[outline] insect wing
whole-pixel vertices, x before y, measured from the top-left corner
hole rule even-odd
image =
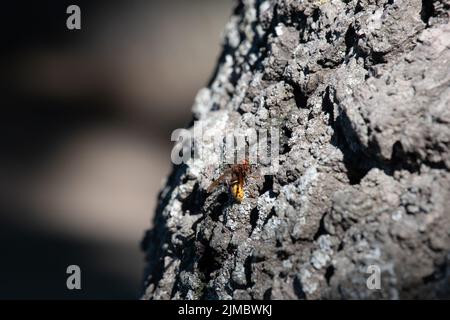
[[[211,183],[207,190],[207,193],[211,193],[214,189],[224,182],[229,180],[230,178],[231,170],[226,170],[222,175]]]

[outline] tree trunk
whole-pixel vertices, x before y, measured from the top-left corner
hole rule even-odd
[[[208,194],[205,190],[221,169],[210,149],[203,159],[190,159],[186,164],[176,165],[160,195],[153,228],[142,242],[147,255],[144,299],[307,299],[342,298],[346,299],[449,298],[450,292],[450,1],[391,0],[280,0],[276,1],[244,0],[238,4],[225,30],[223,52],[210,84],[199,92],[193,107],[194,120],[204,120],[211,135],[218,135],[231,128],[261,128],[275,124],[280,131],[280,167],[276,174],[246,180],[246,190],[255,190],[256,196],[247,195],[241,203],[236,202],[225,187]]]

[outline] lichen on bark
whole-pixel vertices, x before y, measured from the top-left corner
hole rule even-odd
[[[278,1],[246,0],[238,3],[225,29],[222,55],[209,85],[198,93],[193,109],[194,120],[203,120],[210,132],[219,134],[233,128],[263,128],[276,123],[281,133],[279,171],[275,175],[247,181],[258,194],[254,197],[247,197],[240,204],[231,200],[225,189],[208,195],[205,190],[213,178],[211,167],[217,166],[217,155],[206,146],[207,156],[175,167],[160,195],[153,228],[147,232],[143,245],[147,258],[143,299],[263,299],[386,298],[450,298],[450,46],[449,1],[366,0]],[[377,265],[381,272],[381,288],[373,290],[367,288],[368,266]]]

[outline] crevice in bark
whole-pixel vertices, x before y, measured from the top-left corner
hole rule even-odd
[[[220,256],[216,250],[215,250],[206,243],[201,243],[197,242],[197,257],[199,257],[198,262],[198,269],[204,277],[204,283],[208,283],[211,279],[211,274],[219,269],[221,265],[221,261]],[[204,294],[208,294],[206,291]]]
[[[293,87],[293,92],[295,101],[298,108],[301,108],[306,109],[307,107],[308,98],[307,96],[299,86],[294,84]]]
[[[270,192],[270,196],[272,197],[274,196],[273,189],[274,180],[272,175],[267,175],[265,176],[264,177],[264,182],[262,188],[260,192],[261,195],[267,192],[268,191]]]
[[[371,169],[376,166],[364,153],[362,149],[354,150],[349,143],[344,133],[344,129],[350,132],[353,137],[353,144],[359,148],[360,148],[360,143],[356,142],[357,140],[356,135],[350,125],[348,125],[349,121],[346,117],[345,113],[341,112],[334,122],[334,105],[331,98],[330,88],[327,86],[322,99],[322,111],[329,116],[328,124],[332,127],[334,132],[331,140],[333,145],[340,149],[344,157],[343,161],[347,169],[346,173],[351,185],[359,184],[361,180],[367,173]]]
[[[319,227],[313,238],[313,240],[317,240],[321,235],[323,235],[327,234],[327,231],[324,224],[324,219],[326,215],[327,214],[323,214],[322,218],[321,218],[319,223]]]
[[[196,215],[200,212],[205,200],[205,196],[206,194],[204,190],[200,190],[198,181],[194,186],[194,187],[192,191],[187,198],[182,201],[182,210],[184,213],[188,213],[191,215]]]
[[[327,267],[325,274],[325,278],[328,285],[330,285],[330,282],[333,275],[334,275],[335,269],[333,265],[331,265]]]
[[[272,294],[272,288],[267,289],[264,293],[263,298],[265,300],[271,300]]]
[[[250,218],[251,230],[252,232],[255,228],[256,227],[259,216],[259,211],[257,207],[256,207],[252,209],[250,213]]]
[[[431,0],[422,0],[422,6],[420,14],[421,18],[424,23],[428,25],[430,17],[431,17],[435,14],[435,10],[433,1]]]
[[[246,280],[246,287],[250,287],[253,286],[254,283],[252,281],[252,261],[253,257],[252,256],[248,256],[245,260],[244,265]]]
[[[221,192],[217,197],[217,198],[212,209],[210,216],[212,220],[216,222],[219,221],[219,218],[223,213],[229,202],[229,197],[228,193],[224,192]]]
[[[303,290],[302,285],[297,276],[297,277],[294,278],[293,285],[294,292],[298,298],[299,299],[304,300],[306,299],[306,295],[304,291]]]

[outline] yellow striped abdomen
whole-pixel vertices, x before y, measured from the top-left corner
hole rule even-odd
[[[243,199],[244,197],[244,191],[243,184],[238,182],[239,181],[233,181],[230,188],[231,190],[231,192],[236,201],[240,203]]]

